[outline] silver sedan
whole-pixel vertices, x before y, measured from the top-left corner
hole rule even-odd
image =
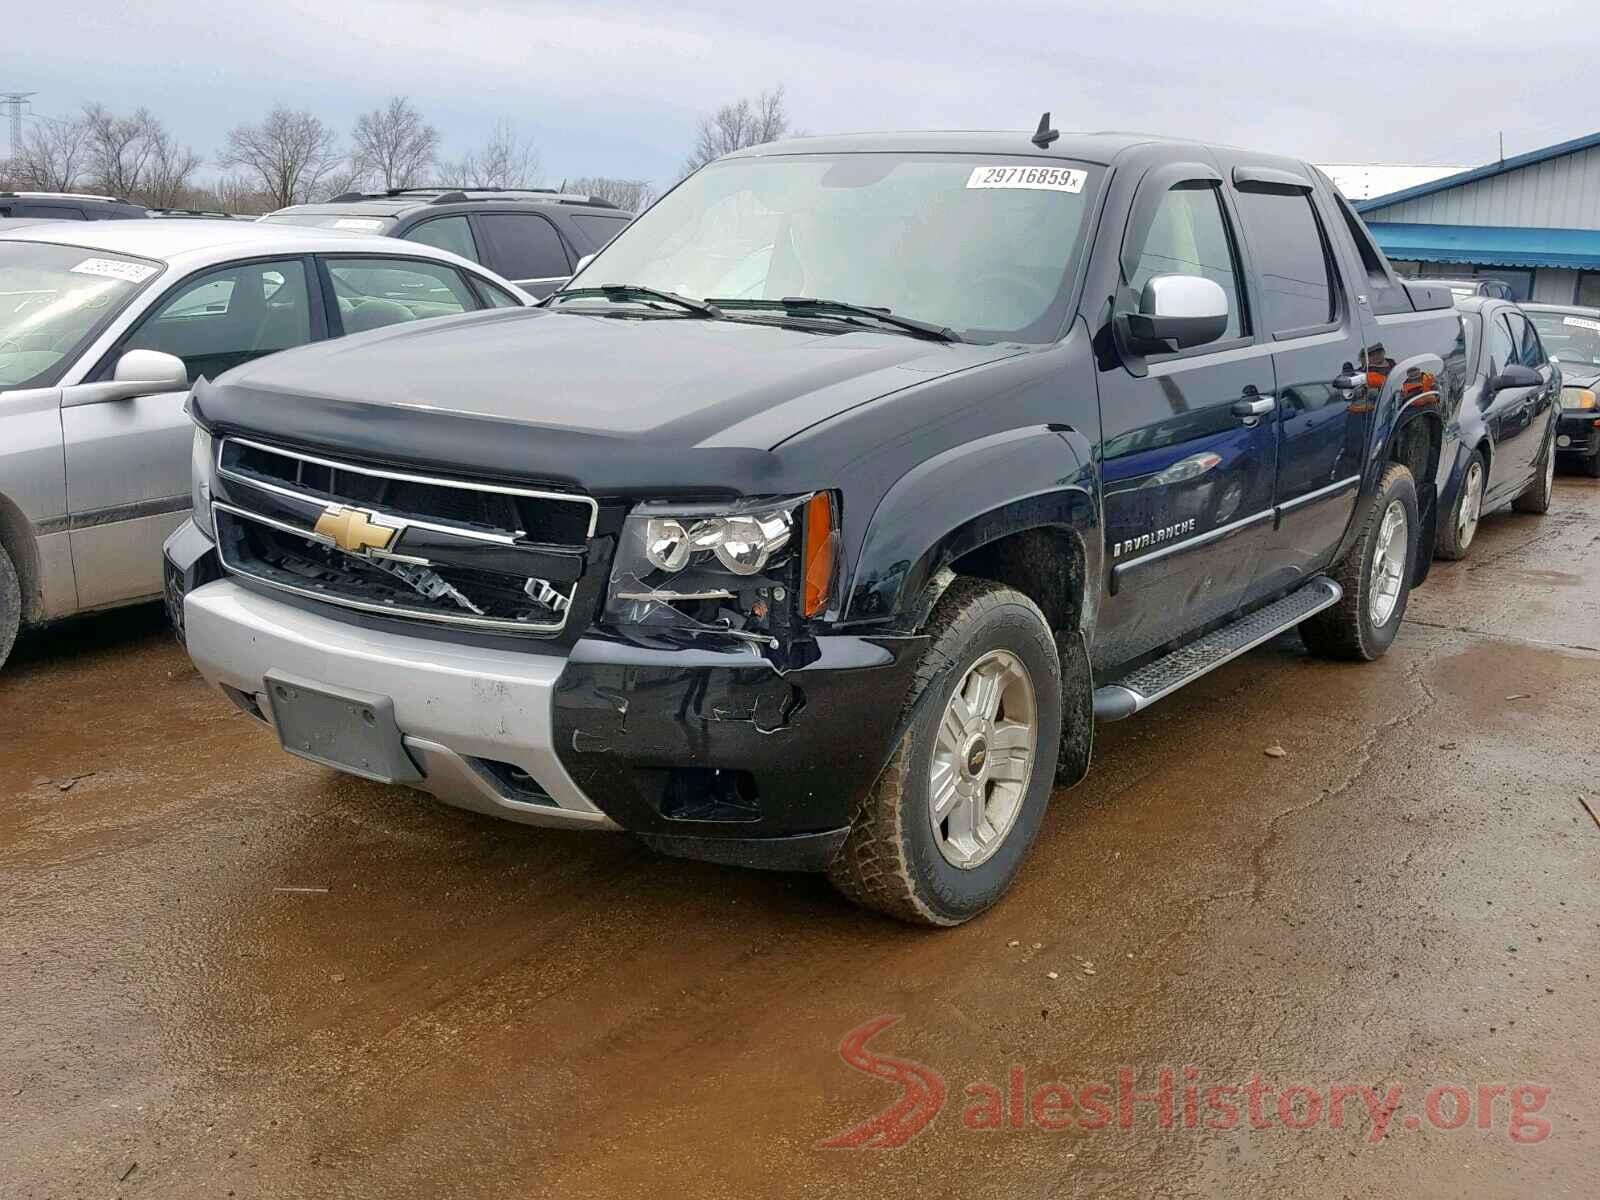
[[[189,511],[191,426],[182,410],[190,383],[283,349],[401,323],[531,302],[525,292],[472,262],[424,244],[331,230],[217,220],[0,223],[0,665],[9,653],[19,626],[150,599],[162,592],[160,544]]]

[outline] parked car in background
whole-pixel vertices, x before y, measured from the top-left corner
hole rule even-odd
[[[1510,284],[1502,280],[1492,279],[1419,278],[1410,281],[1417,283],[1445,287],[1457,298],[1475,296],[1486,297],[1511,301],[1516,299],[1514,290]]]
[[[1459,467],[1444,490],[1446,516],[1438,525],[1436,553],[1443,559],[1460,559],[1467,554],[1482,514],[1509,502],[1517,512],[1543,514],[1548,508],[1552,497],[1562,366],[1550,360],[1534,324],[1516,303],[1482,296],[1463,296],[1454,302],[1461,319],[1467,383],[1452,428],[1460,449]]]
[[[1523,309],[1537,330],[1550,357],[1559,361],[1562,380],[1561,407],[1556,444],[1559,459],[1600,479],[1600,408],[1596,401],[1600,391],[1600,309],[1571,305],[1525,304]]]
[[[805,139],[744,150],[699,170],[666,195],[543,306],[282,354],[193,391],[201,502],[166,547],[170,598],[199,671],[298,755],[370,778],[416,785],[454,803],[531,824],[633,831],[664,852],[754,866],[822,870],[853,900],[912,923],[956,925],[997,901],[1018,871],[1054,790],[1088,771],[1095,719],[1123,719],[1276,634],[1294,628],[1317,655],[1371,661],[1390,647],[1430,555],[1445,401],[1461,397],[1460,323],[1446,290],[1402,283],[1325,175],[1297,160],[1139,135],[1062,135],[1035,133],[920,133]]]
[[[436,246],[483,265],[540,298],[551,293],[572,274],[581,259],[599,250],[632,219],[632,214],[594,197],[537,189],[441,188],[406,188],[374,193],[349,192],[325,203],[300,205],[281,209],[262,218],[267,223],[310,225],[384,235]]]
[[[59,192],[0,192],[0,219],[9,217],[85,221],[136,219],[147,217],[148,210],[143,206],[125,200],[94,194]]]
[[[527,295],[476,265],[425,245],[318,230],[235,221],[137,221],[28,224],[0,232],[0,664],[4,661],[20,625],[152,598],[161,592],[160,542],[189,511],[192,427],[182,409],[190,383],[290,347],[421,318],[526,304]]]

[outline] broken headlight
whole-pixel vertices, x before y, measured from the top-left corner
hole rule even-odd
[[[752,500],[715,506],[648,504],[638,506],[625,522],[611,574],[606,618],[611,624],[723,632],[761,642],[781,641],[796,620],[824,616],[832,600],[838,528],[836,502],[829,492]]]

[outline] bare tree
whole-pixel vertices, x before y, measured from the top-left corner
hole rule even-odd
[[[792,130],[785,102],[785,87],[780,85],[772,90],[763,92],[753,100],[745,98],[723,106],[714,113],[703,118],[698,127],[694,146],[684,166],[685,175],[728,153],[773,141],[798,132]]]
[[[629,212],[640,212],[655,199],[655,191],[652,185],[646,181],[607,177],[581,177],[565,180],[560,190],[585,194],[610,203]]]
[[[395,96],[383,107],[363,114],[358,118],[352,134],[352,171],[358,179],[375,179],[383,189],[415,186],[424,180],[435,161],[440,141],[438,129],[426,123],[407,97]]]
[[[182,207],[194,203],[192,179],[202,162],[201,157],[189,146],[180,146],[160,121],[151,120],[146,133],[149,149],[142,178],[133,193],[141,203],[158,208]]]
[[[190,193],[191,207],[248,215],[264,214],[274,206],[261,191],[257,181],[236,173],[215,179],[209,183],[195,186]]]
[[[153,148],[152,133],[165,131],[158,119],[147,109],[141,107],[130,116],[119,116],[100,104],[91,102],[83,110],[88,159],[87,170],[94,185],[108,195],[131,199],[139,193]]]
[[[38,118],[28,127],[19,151],[9,166],[14,186],[29,190],[52,191],[72,191],[77,187],[87,159],[87,128],[81,120]]]
[[[489,141],[477,150],[469,152],[462,158],[442,163],[437,174],[438,182],[447,186],[497,188],[524,188],[534,186],[539,173],[539,156],[530,139],[520,136],[511,122],[503,119],[496,123]]]
[[[296,111],[279,104],[257,125],[240,125],[228,132],[226,145],[218,157],[219,166],[242,171],[252,180],[274,208],[301,202],[317,192],[319,185],[340,162],[334,131],[309,111]]]

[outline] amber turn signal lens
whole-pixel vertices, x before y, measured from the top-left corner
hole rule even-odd
[[[807,618],[819,617],[826,610],[831,593],[835,560],[836,536],[832,498],[826,491],[813,496],[804,506],[803,589],[802,615]]]

